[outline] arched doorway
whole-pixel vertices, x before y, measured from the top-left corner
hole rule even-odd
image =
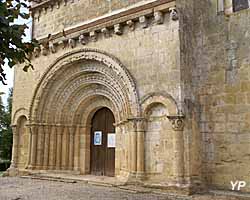
[[[91,148],[90,146],[91,151],[90,170],[91,174],[101,176],[114,176],[115,174],[115,129],[114,125],[113,125],[115,121],[113,113],[108,108],[104,107],[104,108],[99,109],[94,115],[92,119],[91,140]]]
[[[93,116],[98,109],[105,107],[110,109],[117,124],[116,131],[117,142],[115,150],[115,161],[113,156],[110,170],[97,170],[96,175],[129,177],[131,163],[133,160],[133,175],[136,171],[136,153],[132,154],[131,151],[136,151],[136,142],[132,143],[133,149],[131,147],[130,138],[131,136],[127,130],[127,126],[131,126],[131,132],[135,132],[135,127],[127,120],[128,118],[134,119],[140,117],[140,106],[136,87],[132,77],[127,69],[121,64],[119,60],[105,52],[94,49],[83,49],[68,53],[57,59],[48,69],[43,75],[36,88],[30,108],[29,119],[31,135],[29,169],[72,170],[78,171],[82,174],[91,174],[91,147],[90,142],[92,122]],[[106,135],[103,145],[107,145],[108,130],[104,130]],[[92,167],[92,172],[94,175],[94,167]],[[110,132],[115,132],[113,127]]]

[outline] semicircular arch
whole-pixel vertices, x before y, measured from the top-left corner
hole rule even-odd
[[[70,52],[60,57],[51,65],[47,69],[39,81],[34,93],[30,107],[29,118],[32,122],[47,122],[48,118],[45,118],[56,110],[65,108],[65,104],[69,105],[68,99],[75,95],[76,96],[81,94],[76,90],[80,91],[83,85],[102,85],[106,94],[110,94],[107,98],[114,100],[114,104],[122,108],[123,117],[140,116],[140,107],[135,83],[132,77],[126,68],[121,63],[118,59],[103,51],[89,48]],[[111,98],[112,95],[118,98]],[[81,102],[75,102],[75,104],[79,104]],[[63,104],[59,104],[61,100]]]

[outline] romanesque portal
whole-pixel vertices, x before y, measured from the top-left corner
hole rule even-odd
[[[19,168],[35,170],[51,170],[72,171],[85,174],[112,176],[130,179],[140,179],[145,178],[147,173],[152,180],[170,180],[182,183],[184,179],[183,168],[183,139],[181,134],[183,126],[182,119],[178,116],[178,109],[173,99],[167,95],[153,94],[146,97],[139,103],[136,86],[132,77],[120,61],[104,52],[93,49],[85,49],[78,51],[72,52],[56,60],[42,76],[35,91],[29,113],[30,119],[27,125],[27,119],[23,116],[17,121],[17,125],[13,127],[15,131],[14,137],[13,160],[13,165]],[[171,141],[161,153],[161,140]],[[24,134],[30,141],[25,145],[20,145]],[[176,158],[171,151],[166,152],[167,148],[175,150]],[[108,138],[113,139],[113,144],[108,144]],[[151,146],[158,148],[157,152],[152,150]]]

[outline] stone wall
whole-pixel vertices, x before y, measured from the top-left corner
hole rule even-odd
[[[45,5],[42,9],[38,9],[34,8],[33,10],[34,20],[34,37],[36,38],[43,37],[56,32],[60,32],[67,28],[71,27],[84,22],[101,16],[109,13],[113,11],[127,7],[139,2],[143,0],[124,0],[126,1],[114,0],[111,1],[107,0],[79,0],[75,1],[58,1],[59,3]]]
[[[197,132],[201,134],[202,138],[202,154],[203,166],[202,168],[203,180],[210,188],[231,190],[231,185],[230,181],[242,180],[249,182],[250,177],[248,168],[249,164],[250,144],[249,139],[250,135],[249,114],[250,107],[249,96],[250,88],[249,75],[250,71],[249,66],[249,14],[249,10],[244,10],[226,16],[223,12],[217,14],[217,6],[216,1],[201,1],[197,2],[196,0],[185,1],[179,0],[177,4],[179,8],[181,18],[180,22],[181,32],[181,56],[182,76],[184,100],[187,112],[196,116],[196,120],[191,122],[197,126]],[[242,191],[250,191],[249,184]]]

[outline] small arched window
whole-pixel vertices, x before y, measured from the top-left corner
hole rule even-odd
[[[249,0],[233,0],[233,11],[236,12],[244,9],[248,9],[249,7]]]

